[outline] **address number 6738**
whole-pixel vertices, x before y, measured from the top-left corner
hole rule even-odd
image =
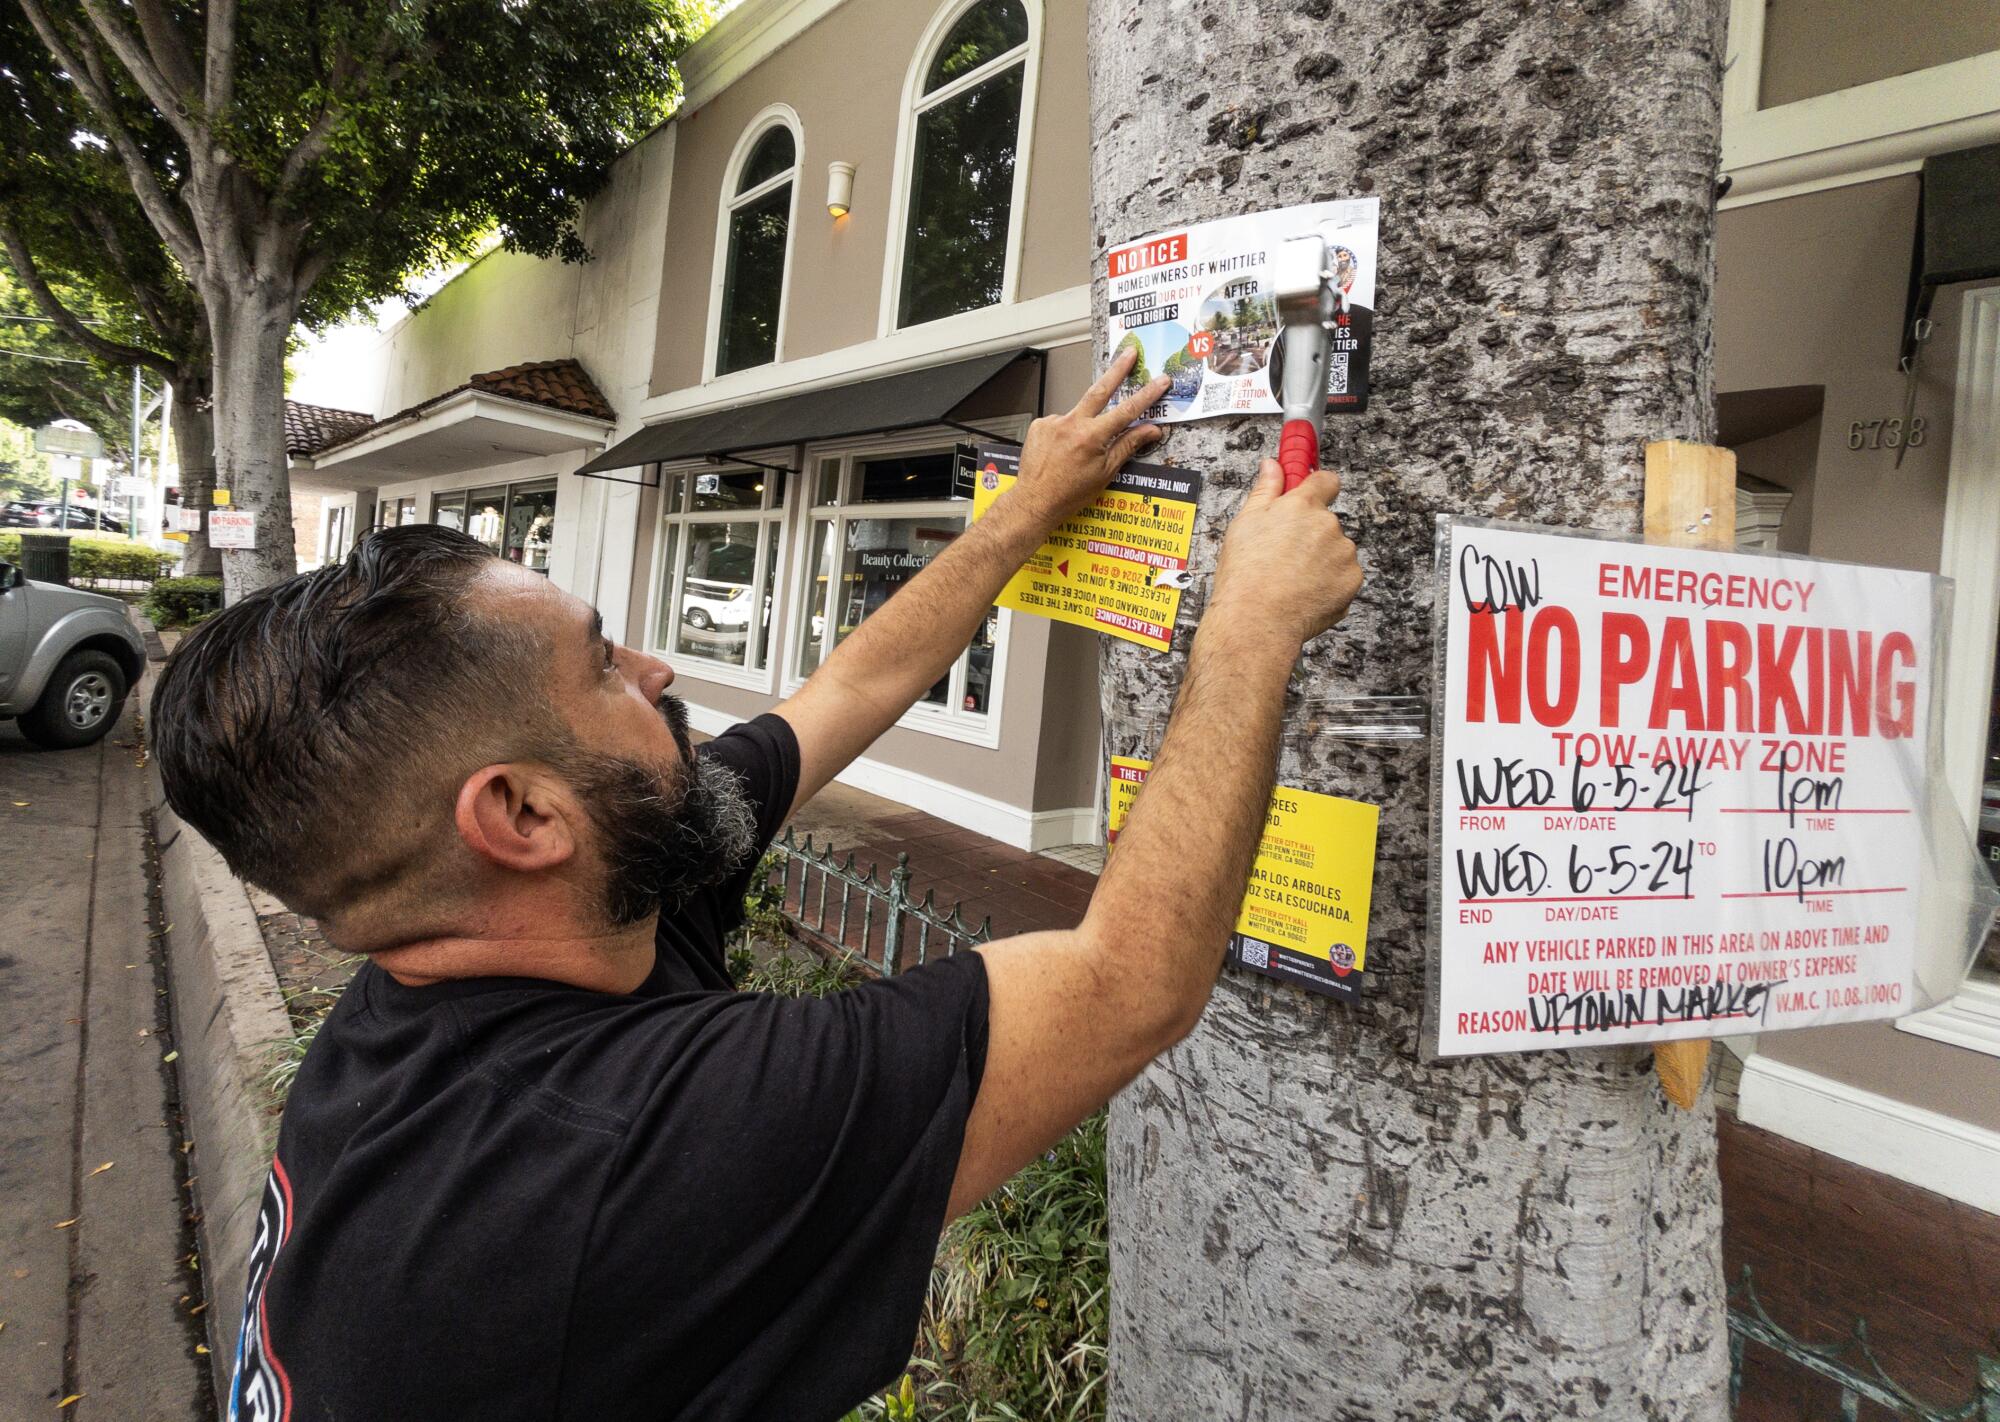
[[[1847,438],[1847,447],[1851,450],[1909,447],[1920,447],[1926,442],[1927,434],[1924,417],[1919,415],[1909,419],[1907,423],[1901,418],[1880,418],[1864,421],[1851,421]]]

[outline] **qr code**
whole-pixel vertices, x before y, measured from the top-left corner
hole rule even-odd
[[[1335,395],[1346,395],[1349,391],[1349,352],[1331,352],[1328,393]]]
[[[1269,966],[1269,945],[1256,940],[1244,939],[1239,941],[1241,960],[1245,966],[1266,970]]]
[[[1201,389],[1200,409],[1202,414],[1211,414],[1228,409],[1232,384],[1227,381],[1205,381]]]

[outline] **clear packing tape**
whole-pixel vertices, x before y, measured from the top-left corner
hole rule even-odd
[[[1989,707],[1947,704],[1952,587],[1949,579],[1777,553],[1705,551],[1498,521],[1440,517],[1436,542],[1431,761],[1432,845],[1424,1053],[1431,1056],[1710,1038],[1914,1015],[1951,1001],[1981,958],[2000,971],[2000,888],[1980,855],[1960,805],[1977,797]],[[1580,734],[1623,747],[1628,769],[1643,781],[1640,807],[1606,816],[1607,806],[1633,803],[1610,750],[1586,769]],[[1703,1002],[1679,985],[1647,995],[1648,968],[1711,973]],[[1674,942],[1674,952],[1631,961],[1602,943]],[[1782,745],[1817,747],[1821,762],[1781,776]],[[1734,765],[1701,761],[1720,739],[1752,746]],[[1652,868],[1620,902],[1630,862],[1650,856],[1672,872]],[[1668,768],[1643,756],[1667,745],[1684,763]],[[1780,586],[1811,601],[1780,610]],[[1688,846],[1688,858],[1659,853],[1669,840]],[[1862,664],[1875,671],[1873,685],[1855,689]]]

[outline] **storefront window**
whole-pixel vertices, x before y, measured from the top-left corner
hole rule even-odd
[[[965,531],[970,502],[953,496],[955,456],[950,446],[864,452],[818,461],[815,481],[817,502],[807,517],[807,557],[796,597],[794,675],[801,680],[816,670],[835,647]],[[980,626],[965,654],[921,699],[919,713],[976,727],[993,709],[1001,619],[995,608]]]
[[[770,664],[770,645],[783,530],[783,471],[772,469],[730,467],[664,473],[662,482],[666,504],[654,636],[654,648],[668,656],[748,674],[762,673]]]
[[[907,223],[897,324],[908,326],[995,304],[1002,300],[1013,201],[1017,142],[1024,94],[1029,30],[1026,12],[1017,0],[982,0],[958,19],[930,59],[915,114]]]
[[[547,573],[555,519],[556,488],[551,484],[528,487],[516,486],[510,493],[506,518],[506,534],[503,556],[534,571]]]
[[[465,531],[498,554],[502,547],[507,491],[503,487],[471,491],[467,496]]]
[[[467,532],[501,556],[539,573],[548,574],[554,536],[557,487],[554,481],[537,482],[440,493],[432,498],[432,521],[438,525]],[[416,521],[415,499],[402,499],[393,506],[394,517],[400,522]],[[393,511],[389,500],[382,503],[385,527]]]

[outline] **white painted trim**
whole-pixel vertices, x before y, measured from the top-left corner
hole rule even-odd
[[[2000,1213],[2000,1133],[1802,1070],[1758,1053],[1745,1062],[1738,1111],[1739,1119],[1833,1156],[1993,1213]]]
[[[759,367],[652,397],[637,411],[646,425],[738,406],[758,400],[850,383],[1018,347],[1051,347],[1070,344],[1090,336],[1090,285],[1084,284],[1019,303],[985,308],[799,360]]]
[[[469,387],[413,415],[374,427],[353,440],[299,463],[302,468],[331,471],[362,456],[377,454],[425,434],[434,433],[475,418],[490,418],[524,429],[573,437],[576,447],[601,449],[608,443],[614,424],[608,422],[498,395]],[[515,459],[546,458],[545,454],[528,454]]]
[[[1013,847],[1033,851],[1079,842],[1077,827],[1095,824],[1095,808],[1082,807],[1036,812],[882,761],[861,757],[835,777],[837,782],[908,806]],[[688,702],[689,724],[707,734],[719,734],[738,722],[736,716]]]
[[[1966,982],[1951,1000],[1927,1012],[1897,1021],[1898,1028],[1909,1033],[2000,1058],[2000,984],[1990,979],[1974,979]]]
[[[1723,81],[1723,110],[1726,125],[1740,116],[1755,113],[1759,104],[1764,48],[1765,13],[1768,0],[1731,0],[1726,43],[1727,60]]]
[[[1996,641],[2000,641],[2000,456],[2000,287],[1972,291],[1964,297],[1940,573],[1954,581],[1943,694],[1942,774],[1966,826],[1978,825]],[[1974,980],[1941,1007],[1897,1021],[1900,1030],[2000,1057],[2000,986]],[[1950,952],[1955,925],[1938,925]],[[1959,964],[1940,964],[1955,977]]]
[[[2000,140],[2000,50],[1771,108],[1726,114],[1722,139],[1722,172],[1732,180],[1731,190],[1718,206],[1725,209],[1905,171],[1928,156]]]
[[[844,0],[741,0],[682,55],[677,64],[685,89],[679,112],[689,115],[839,6]]]
[[[805,169],[805,145],[802,121],[788,104],[771,103],[754,115],[744,128],[726,166],[718,198],[717,227],[703,351],[703,383],[717,379],[722,306],[727,276],[731,219],[740,205],[761,199],[783,182],[791,186],[773,357],[762,365],[782,364],[784,357],[789,295],[791,291],[801,177]],[[791,168],[744,194],[735,193],[742,168],[766,134],[775,127],[786,127],[794,142],[794,161]]]
[[[1977,824],[1996,640],[2000,635],[2000,472],[2000,287],[1969,292],[1964,299],[1940,573],[1954,580],[1945,692],[1944,768],[1967,824]]]
[[[921,36],[903,85],[894,160],[881,300],[878,312],[878,336],[887,337],[903,328],[899,326],[900,289],[907,230],[916,122],[922,109],[930,107],[921,91],[922,80],[951,26],[984,0],[945,0]],[[1007,245],[999,307],[1012,306],[1016,301],[1025,229],[1043,34],[1041,0],[1018,0],[1028,16],[1028,38],[1020,50],[1024,71],[1020,114],[1017,123],[1016,148]],[[975,72],[992,79],[1005,66],[997,60]],[[957,81],[948,90],[960,93],[975,77],[968,74],[962,87]],[[959,318],[951,317],[923,325],[942,325]]]

